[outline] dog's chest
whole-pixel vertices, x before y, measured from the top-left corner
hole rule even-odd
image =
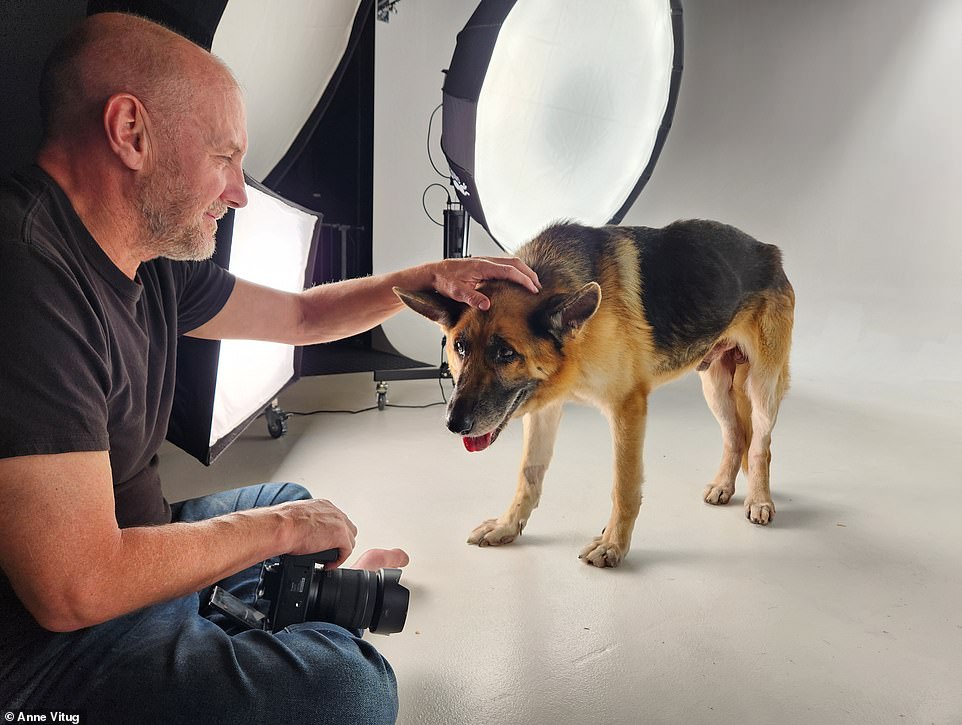
[[[605,407],[611,396],[611,387],[613,383],[613,371],[610,366],[590,363],[581,365],[578,377],[569,390],[569,397],[576,402],[597,407]]]

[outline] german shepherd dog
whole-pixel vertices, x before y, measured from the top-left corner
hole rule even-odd
[[[580,552],[582,560],[597,567],[617,567],[628,552],[642,497],[642,449],[649,393],[662,384],[697,369],[707,403],[722,429],[723,453],[718,472],[702,493],[705,503],[724,506],[732,498],[739,466],[748,476],[745,515],[754,524],[767,525],[776,515],[769,484],[771,435],[781,401],[787,390],[795,292],[782,270],[780,250],[732,227],[712,221],[687,220],[661,228],[608,226],[597,229],[564,222],[549,227],[518,250],[517,256],[537,272],[544,289],[537,295],[506,281],[485,282],[479,289],[491,299],[490,309],[484,312],[434,293],[394,290],[408,307],[440,325],[446,337],[446,351],[455,385],[446,413],[447,429],[464,437],[466,450],[479,452],[492,444],[511,418],[523,415],[523,454],[515,497],[505,513],[476,527],[467,542],[481,546],[509,544],[522,532],[539,498],[566,399],[598,406],[609,419],[615,450],[613,506],[607,526]]]

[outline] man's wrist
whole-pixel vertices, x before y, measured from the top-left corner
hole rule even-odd
[[[403,289],[417,291],[431,291],[436,289],[437,275],[437,268],[438,262],[429,262],[405,269],[399,273],[400,279],[392,285]]]
[[[295,545],[294,517],[286,514],[287,502],[270,506],[229,513],[228,518],[246,522],[242,536],[250,536],[256,543],[255,557],[260,561],[290,551]]]
[[[262,510],[267,518],[268,530],[274,535],[268,539],[272,541],[270,553],[266,554],[264,558],[266,558],[291,551],[295,546],[295,518],[285,514],[286,504],[279,504],[275,506],[267,507]]]

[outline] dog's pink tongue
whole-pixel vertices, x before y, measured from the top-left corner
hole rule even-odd
[[[493,431],[492,431],[480,436],[475,437],[463,436],[463,443],[467,451],[472,452],[476,452],[484,450],[492,443]]]

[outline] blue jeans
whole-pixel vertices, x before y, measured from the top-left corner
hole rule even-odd
[[[51,633],[30,622],[0,624],[0,710],[80,710],[86,712],[85,724],[105,723],[198,723],[204,725],[250,723],[329,723],[337,725],[395,723],[397,712],[397,684],[392,668],[374,647],[354,633],[331,623],[309,622],[293,625],[275,634],[233,626],[223,615],[206,613],[205,591],[139,610],[99,625],[70,633]],[[307,490],[295,484],[271,483],[231,490],[172,505],[174,521],[198,521],[225,513],[311,497]],[[257,564],[218,583],[247,603],[252,603],[261,568]]]

